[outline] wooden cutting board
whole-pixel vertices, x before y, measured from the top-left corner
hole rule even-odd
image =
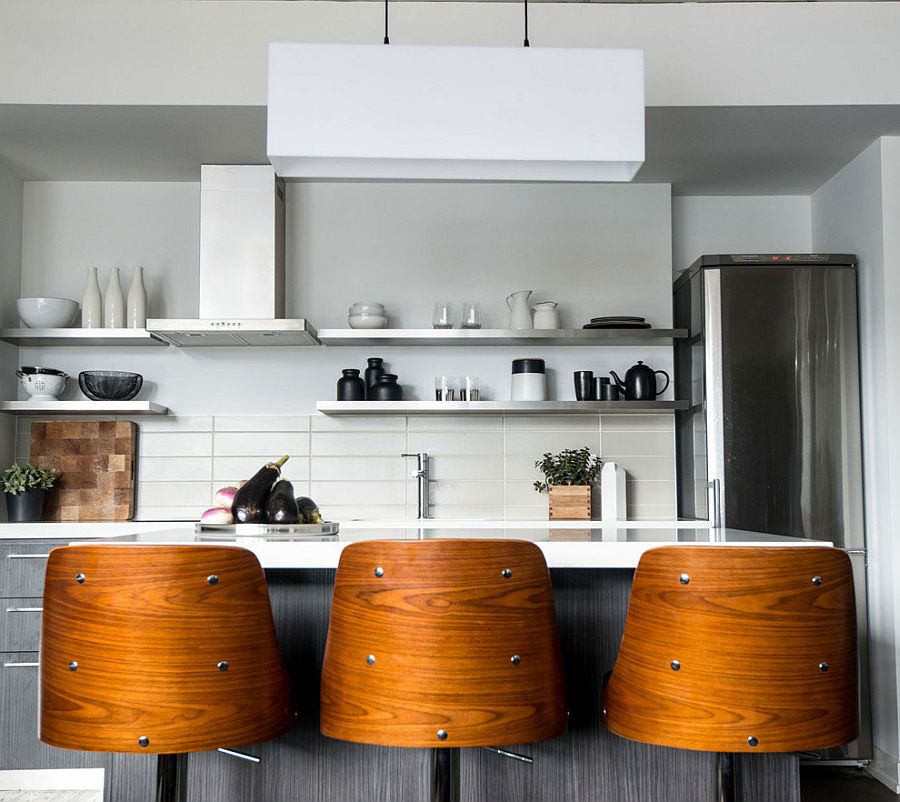
[[[47,494],[42,519],[50,521],[128,521],[134,515],[134,486],[137,426],[134,422],[107,420],[81,421],[56,420],[32,422],[30,462],[43,468],[53,468],[61,473],[56,485]]]

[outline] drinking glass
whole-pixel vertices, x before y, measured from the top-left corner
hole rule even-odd
[[[464,301],[462,310],[461,329],[481,329],[481,306],[479,301]]]
[[[452,310],[452,303],[448,301],[438,301],[435,303],[432,322],[435,329],[449,329],[453,327]]]
[[[460,400],[472,402],[478,401],[480,396],[479,387],[479,378],[476,376],[467,376],[460,379]]]
[[[456,398],[456,394],[459,384],[456,377],[448,376],[435,376],[435,397],[437,401],[454,401]]]

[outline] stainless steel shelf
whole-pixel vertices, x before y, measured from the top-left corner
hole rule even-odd
[[[145,329],[91,329],[65,328],[51,329],[7,328],[0,330],[0,340],[19,346],[35,346],[39,347],[54,346],[166,346],[166,341]]]
[[[567,346],[669,345],[673,340],[687,338],[687,329],[569,329],[545,330],[470,329],[323,329],[319,331],[319,340],[325,346],[522,346],[526,345]]]
[[[519,401],[442,402],[432,401],[317,401],[317,410],[325,415],[377,414],[415,415],[420,414],[559,414],[645,414],[688,409],[689,403],[683,400],[673,401],[547,401],[543,402]]]
[[[0,401],[0,413],[34,416],[55,415],[77,415],[81,416],[94,415],[166,415],[169,411],[167,407],[150,401],[96,401],[82,400],[80,401]]]

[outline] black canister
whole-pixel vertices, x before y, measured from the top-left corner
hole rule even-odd
[[[366,399],[366,388],[364,380],[360,376],[360,369],[342,369],[342,376],[337,382],[337,401],[361,401]]]
[[[398,383],[398,376],[393,374],[383,373],[378,378],[375,384],[369,389],[368,400],[377,401],[399,401],[403,400],[403,392],[402,388]]]
[[[620,400],[620,392],[618,386],[608,382],[601,386],[601,393],[600,400],[609,401],[616,401]]]
[[[375,357],[369,357],[367,361],[368,366],[365,370],[365,380],[366,392],[367,398],[369,389],[377,382],[379,376],[383,375],[386,371],[383,365],[383,358]]]
[[[597,400],[594,390],[594,376],[592,371],[574,371],[575,398],[580,401]]]
[[[596,376],[594,378],[594,400],[603,400],[603,385],[610,385],[610,380],[608,377]]]

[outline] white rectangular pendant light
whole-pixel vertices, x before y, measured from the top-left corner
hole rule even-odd
[[[279,176],[291,179],[622,182],[632,180],[644,160],[644,63],[642,50],[368,45],[278,44],[269,47],[267,153]]]

